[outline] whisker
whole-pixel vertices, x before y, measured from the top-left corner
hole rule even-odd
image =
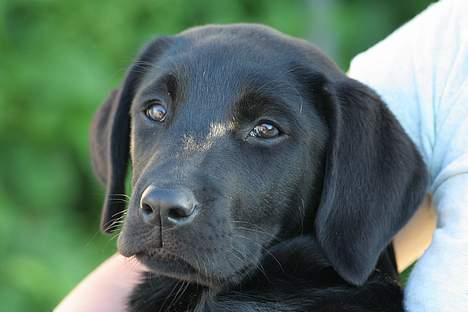
[[[168,308],[174,304],[176,304],[183,296],[185,292],[188,288],[190,286],[190,282],[186,281],[181,285],[181,286],[175,295]]]
[[[113,193],[108,195],[110,197],[121,197],[125,198],[129,200],[132,198],[126,194],[122,193]]]
[[[254,244],[255,244],[261,248],[261,250],[262,250],[270,255],[278,264],[283,272],[284,272],[284,269],[280,261],[266,248],[261,244],[247,237],[237,234],[234,235],[237,237],[242,238]]]
[[[162,312],[165,305],[169,298],[171,298],[172,293],[174,292],[176,288],[179,288],[179,285],[183,284],[184,281],[177,281],[174,286],[171,290],[169,294],[166,297],[161,305],[159,312]],[[168,307],[169,308],[172,304],[172,300],[171,302]]]

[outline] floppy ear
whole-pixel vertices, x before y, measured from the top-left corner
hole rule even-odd
[[[352,79],[344,78],[335,82],[325,82],[322,89],[324,100],[322,108],[325,112],[329,130],[329,139],[324,176],[321,201],[316,214],[315,225],[316,236],[325,254],[336,270],[344,279],[353,284],[359,285],[365,282],[375,267],[381,253],[388,245],[398,230],[402,228],[416,210],[425,193],[427,181],[426,168],[416,148],[393,115],[377,95],[367,87]]]
[[[104,184],[106,188],[105,200],[101,215],[101,229],[105,232],[111,233],[114,229],[114,220],[117,220],[122,214],[125,208],[124,196],[125,192],[125,178],[128,165],[129,149],[129,118],[122,112],[130,105],[122,100],[122,89],[112,91],[112,92],[96,113],[91,128],[91,146],[92,160],[94,171],[100,182]]]
[[[168,44],[169,38],[160,38],[153,41],[145,47],[127,72],[125,80],[119,89],[112,92],[97,112],[93,120],[91,128],[91,153],[94,170],[98,178],[106,187],[106,193],[101,218],[101,229],[105,232],[109,233],[113,231],[126,208],[126,204],[123,197],[125,193],[125,182],[128,165],[130,136],[130,121],[129,110],[137,87],[147,70]]]

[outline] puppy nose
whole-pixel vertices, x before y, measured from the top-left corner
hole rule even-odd
[[[161,189],[150,186],[143,192],[141,199],[140,206],[141,214],[144,222],[151,225],[172,226],[178,226],[191,223],[195,214],[195,210],[196,202],[193,193],[188,190],[182,188],[174,189]]]

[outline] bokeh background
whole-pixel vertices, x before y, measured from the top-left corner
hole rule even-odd
[[[25,0],[0,0],[0,299],[2,311],[50,311],[68,291],[90,271],[115,251],[115,239],[99,233],[98,224],[103,188],[96,183],[91,170],[88,147],[88,128],[94,111],[110,90],[118,84],[134,55],[144,42],[158,34],[173,34],[191,26],[209,23],[254,22],[267,24],[289,34],[307,39],[319,45],[346,71],[352,57],[376,43],[426,7],[431,0],[372,0],[313,0],[309,1],[253,0],[236,1],[210,0],[191,1],[173,0],[134,1],[122,0],[107,1]]]

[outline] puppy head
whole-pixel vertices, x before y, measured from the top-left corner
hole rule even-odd
[[[349,79],[327,58],[311,45],[262,26],[250,25],[196,27],[176,36],[156,39],[145,48],[130,69],[120,88],[112,93],[95,117],[92,130],[92,147],[95,172],[108,189],[102,216],[102,228],[111,232],[122,219],[126,204],[122,199],[129,155],[132,163],[132,194],[119,238],[119,251],[126,256],[134,256],[158,273],[214,287],[237,281],[257,264],[262,256],[274,242],[306,232],[316,236],[325,254],[344,279],[356,284],[364,282],[374,267],[380,253],[413,213],[424,192],[425,178],[422,162],[414,147],[394,118],[375,94],[362,85]]]

